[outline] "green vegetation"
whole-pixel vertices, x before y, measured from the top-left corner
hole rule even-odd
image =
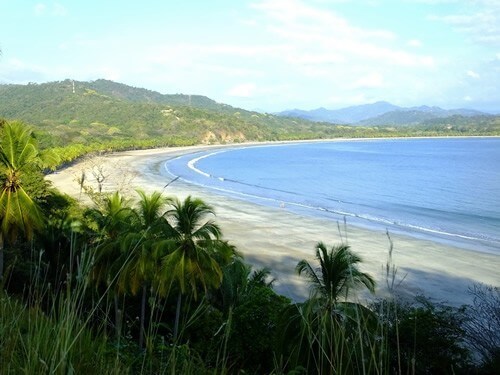
[[[29,240],[32,236],[34,230],[43,227],[43,219],[39,206],[25,190],[23,181],[24,175],[36,174],[39,168],[48,164],[54,164],[47,160],[46,154],[39,153],[35,139],[30,129],[17,122],[3,122],[1,132],[0,155],[0,176],[2,181],[0,195],[0,283],[3,278],[4,241],[15,241],[19,232],[24,233]],[[37,175],[41,179],[41,174]]]
[[[384,372],[379,367],[384,360],[378,352],[376,338],[381,334],[375,313],[360,304],[348,301],[356,287],[363,286],[374,293],[375,283],[371,276],[359,270],[358,265],[362,260],[351,252],[348,245],[341,244],[328,250],[325,244],[320,242],[316,246],[316,259],[319,264],[317,268],[304,259],[297,264],[296,270],[299,275],[304,274],[309,281],[312,296],[305,302],[290,307],[282,320],[281,341],[282,348],[281,357],[287,358],[292,368],[306,368],[308,373],[331,374],[340,373],[361,373]]]
[[[498,374],[500,346],[500,292],[498,288],[476,285],[472,289],[475,304],[458,309],[434,305],[422,297],[412,302],[403,302],[394,296],[367,306],[360,304],[355,295],[357,286],[374,291],[374,280],[360,269],[361,260],[345,243],[329,247],[320,242],[315,250],[317,264],[301,260],[295,270],[308,278],[312,294],[306,301],[294,303],[274,291],[269,269],[252,270],[229,242],[223,239],[211,207],[201,200],[189,197],[182,201],[155,192],[149,195],[141,191],[132,202],[119,194],[92,193],[94,207],[82,207],[70,198],[51,189],[43,180],[44,154],[38,151],[32,132],[23,124],[3,122],[1,127],[0,164],[2,193],[0,217],[6,271],[0,285],[0,366],[2,374],[78,373],[213,374],[389,374],[465,373]],[[392,286],[396,271],[387,264],[388,285]]]
[[[361,285],[365,286],[369,291],[373,293],[375,289],[375,282],[371,276],[358,270],[357,264],[361,262],[361,258],[351,252],[349,246],[345,244],[332,247],[329,252],[324,243],[321,242],[316,245],[316,259],[320,266],[318,271],[306,260],[301,260],[297,265],[296,270],[299,275],[304,274],[309,280],[314,298],[325,307],[330,310],[334,308],[339,298],[343,297],[346,301],[351,290]]]
[[[290,118],[248,111],[217,103],[206,97],[194,95],[166,95],[105,80],[82,82],[67,80],[53,83],[20,85],[0,85],[0,116],[12,120],[17,119],[31,124],[36,132],[40,145],[44,149],[53,149],[60,157],[60,162],[65,163],[88,153],[130,149],[188,145],[203,143],[236,143],[248,141],[266,141],[352,137],[441,136],[468,135],[500,135],[500,124],[499,117],[470,118],[458,116],[429,122],[422,125],[394,126],[389,123],[385,126],[350,126],[311,122],[296,118]]]

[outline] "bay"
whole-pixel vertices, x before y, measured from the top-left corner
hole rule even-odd
[[[278,144],[260,146],[228,148],[187,155],[169,161],[164,165],[170,174],[221,193],[258,203],[287,209],[306,215],[319,216],[373,229],[382,229],[451,244],[472,250],[500,254],[500,138],[428,138],[424,139],[388,139]]]

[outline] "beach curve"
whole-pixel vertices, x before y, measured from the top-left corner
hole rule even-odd
[[[377,295],[383,297],[386,292],[385,267],[390,243],[385,231],[370,230],[332,221],[324,218],[313,218],[292,213],[281,207],[262,206],[234,198],[220,195],[213,191],[178,180],[165,187],[171,181],[162,171],[164,161],[187,154],[230,147],[247,147],[253,145],[247,143],[240,145],[198,146],[117,152],[102,156],[87,158],[53,174],[46,176],[56,188],[76,198],[89,201],[81,191],[78,181],[83,171],[89,184],[94,184],[92,170],[99,166],[106,176],[103,186],[103,191],[119,190],[134,197],[134,189],[140,188],[148,192],[157,190],[182,199],[189,194],[203,199],[215,208],[217,220],[223,231],[225,238],[235,245],[249,263],[256,267],[269,267],[276,280],[276,290],[296,300],[307,298],[308,290],[304,282],[295,275],[295,266],[300,259],[313,260],[315,244],[320,240],[330,245],[347,240],[353,251],[363,258],[363,270],[373,275],[379,284]],[[471,297],[467,292],[468,287],[477,282],[493,285],[499,285],[498,270],[500,263],[500,256],[476,252],[399,234],[390,234],[394,247],[393,260],[397,268],[396,283],[402,282],[398,289],[405,295],[425,294],[435,301],[448,303],[455,306],[471,302]],[[361,299],[367,299],[368,295],[362,295]]]

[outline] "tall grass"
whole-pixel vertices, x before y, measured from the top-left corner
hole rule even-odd
[[[88,324],[97,310],[92,308],[84,320],[85,296],[87,284],[86,280],[90,259],[84,255],[80,260],[74,275],[67,275],[66,290],[59,293],[52,290],[50,284],[45,284],[39,277],[30,287],[28,294],[32,297],[29,303],[22,303],[1,290],[0,295],[0,366],[2,374],[18,373],[31,374],[49,373],[53,374],[92,373],[100,372],[108,374],[128,373],[113,352],[110,342],[100,329],[92,330]]]
[[[138,323],[125,323],[120,336],[116,337],[116,331],[109,328],[112,324],[109,320],[113,310],[113,296],[107,289],[100,295],[91,290],[88,283],[92,260],[87,250],[78,255],[75,269],[71,270],[62,289],[57,291],[40,276],[39,268],[35,268],[32,276],[33,282],[27,294],[32,297],[25,303],[0,291],[0,374],[95,374],[226,374],[239,373],[230,344],[234,331],[234,311],[231,307],[218,329],[214,330],[212,341],[205,345],[212,345],[211,359],[203,358],[194,344],[189,342],[189,329],[196,329],[198,322],[204,322],[210,307],[206,300],[197,304],[186,302],[178,339],[174,341],[162,315],[169,301],[151,289],[149,301],[149,324],[146,328],[145,349],[140,349],[130,333]],[[395,292],[398,284],[397,271],[392,261],[392,241],[390,241],[389,255],[385,269],[389,297],[369,308],[357,300],[326,306],[314,297],[301,304],[291,305],[282,315],[282,324],[275,330],[279,333],[274,348],[274,367],[269,372],[273,374],[414,374],[419,372],[415,354],[405,353],[404,358],[400,352],[398,325],[399,304]]]
[[[289,326],[290,330],[285,340],[291,343],[288,347],[289,351],[284,355],[280,357],[280,364],[278,373],[286,373],[291,370],[298,371],[301,367],[307,374],[388,374],[387,340],[386,329],[377,318],[375,313],[360,304],[354,303],[340,303],[332,310],[320,308],[309,302],[299,306],[294,307],[296,321]],[[290,315],[285,318],[290,320]]]
[[[375,374],[402,373],[398,348],[397,354],[399,367],[394,369],[389,333],[392,322],[388,317],[395,317],[397,322],[398,308],[396,290],[402,280],[398,280],[397,271],[392,259],[393,243],[388,233],[389,243],[388,259],[384,268],[387,288],[389,296],[381,302],[368,307],[355,297],[348,302],[336,302],[331,307],[319,298],[312,297],[304,303],[293,305],[283,319],[282,336],[279,343],[284,348],[276,361],[275,374],[295,373],[320,374]],[[338,229],[343,243],[347,243],[347,233],[343,234],[339,224]]]
[[[215,362],[208,366],[194,349],[183,340],[184,332],[205,314],[207,305],[202,303],[185,311],[178,340],[174,341],[160,333],[159,325],[154,322],[159,320],[160,311],[165,308],[166,299],[161,299],[157,293],[151,293],[149,315],[150,324],[147,328],[145,350],[141,351],[134,341],[123,332],[123,336],[115,337],[115,331],[109,329],[107,318],[113,310],[113,297],[108,289],[93,299],[89,298],[89,278],[92,262],[89,251],[84,251],[79,254],[76,268],[67,273],[64,288],[56,290],[42,279],[41,264],[33,270],[30,289],[26,294],[30,296],[29,302],[23,303],[0,291],[0,366],[2,374],[20,373],[29,374],[85,374],[90,373],[113,374],[228,374],[237,372],[231,360],[231,350],[228,346],[232,332],[233,318],[232,308],[219,329],[214,334],[218,347],[215,351]],[[295,373],[340,374],[388,374],[385,328],[371,311],[357,303],[338,303],[333,310],[323,308],[312,298],[307,303],[291,306],[287,324],[292,330],[292,335],[287,337],[288,350],[276,350],[275,374]]]

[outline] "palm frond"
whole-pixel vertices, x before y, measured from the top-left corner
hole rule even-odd
[[[359,256],[351,252],[349,245],[343,244],[333,246],[329,251],[325,243],[319,242],[315,248],[315,256],[320,266],[315,270],[310,263],[305,260],[300,261],[297,265],[296,269],[299,275],[304,274],[308,278],[315,296],[319,296],[330,306],[336,303],[341,296],[347,298],[350,290],[362,285],[366,287],[370,292],[374,292],[375,284],[373,278],[369,275],[360,271],[357,265],[362,261]]]

